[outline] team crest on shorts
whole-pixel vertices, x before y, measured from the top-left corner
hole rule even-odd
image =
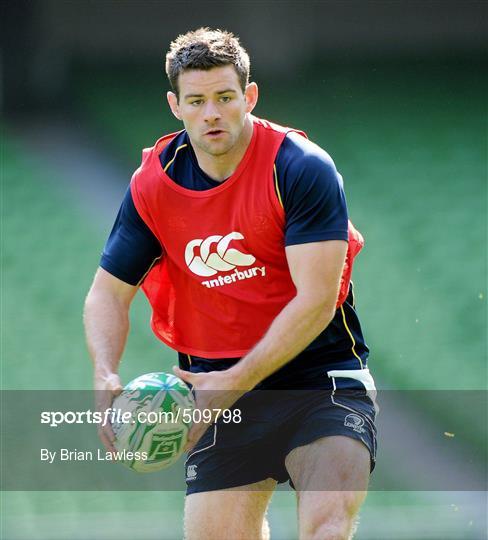
[[[188,481],[195,480],[197,476],[197,465],[189,465],[187,468],[186,476],[186,480]]]
[[[360,415],[354,414],[348,414],[345,418],[344,422],[344,426],[352,428],[352,429],[358,433],[363,433],[365,432],[364,425],[364,419],[359,416]]]

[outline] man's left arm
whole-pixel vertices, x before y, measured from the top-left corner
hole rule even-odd
[[[305,349],[328,325],[334,317],[342,272],[347,249],[347,242],[339,240],[332,240],[288,246],[286,252],[290,273],[298,293],[276,317],[264,336],[248,354],[230,370],[243,389],[248,390],[280,368]]]
[[[197,393],[197,403],[200,408],[221,409],[230,408],[242,394],[252,389],[260,382],[283,366],[308,346],[328,325],[334,317],[342,272],[347,249],[347,242],[340,240],[323,241],[287,246],[286,253],[291,276],[298,293],[282,310],[274,320],[261,340],[234,366],[228,370],[205,373],[190,373],[174,367],[175,374],[194,386]],[[198,441],[208,425],[195,425],[190,434],[188,450]]]

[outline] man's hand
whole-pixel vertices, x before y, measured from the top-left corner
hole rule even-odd
[[[212,422],[217,420],[218,410],[229,409],[245,392],[249,391],[252,387],[245,387],[242,381],[237,378],[231,369],[223,371],[214,371],[206,373],[193,373],[183,370],[174,365],[173,370],[175,375],[192,386],[195,392],[196,402],[196,408],[202,411],[207,410],[213,411]],[[200,439],[211,423],[202,421],[198,423],[194,423],[189,433],[185,451],[190,451]]]
[[[96,410],[103,413],[106,409],[110,408],[115,397],[121,393],[123,389],[119,376],[115,373],[110,373],[102,376],[96,373],[94,382],[95,392],[95,402]],[[111,452],[117,451],[113,445],[115,441],[115,435],[109,422],[105,425],[100,424],[98,427],[98,434],[101,441],[106,449]]]

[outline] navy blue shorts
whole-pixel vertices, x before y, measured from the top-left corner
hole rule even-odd
[[[323,437],[343,435],[360,441],[369,449],[371,470],[375,467],[376,451],[375,405],[371,393],[367,393],[368,385],[352,376],[372,381],[368,370],[337,370],[328,371],[328,388],[308,390],[272,389],[253,390],[237,401],[233,408],[240,410],[242,421],[225,423],[223,417],[211,425],[188,456],[185,464],[187,488],[187,494],[210,491],[247,485],[272,477],[280,483],[291,481],[285,466],[285,457],[295,448],[309,444]]]

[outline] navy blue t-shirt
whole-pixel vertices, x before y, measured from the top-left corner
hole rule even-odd
[[[301,135],[292,132],[286,136],[278,152],[275,162],[277,174],[277,187],[285,212],[285,246],[327,240],[348,240],[348,217],[342,179],[329,155],[322,149]],[[116,277],[131,285],[138,285],[153,262],[163,252],[160,243],[138,214],[128,188],[111,233],[103,251],[100,266]],[[315,351],[322,359],[322,363],[333,363],[348,360],[366,363],[368,350],[364,342],[358,318],[353,309],[352,286],[349,296],[342,310],[338,310],[333,320],[325,330],[307,347],[306,351]],[[182,131],[164,149],[160,156],[161,165],[171,179],[185,188],[201,191],[211,189],[222,184],[208,176],[199,166],[186,131]]]

